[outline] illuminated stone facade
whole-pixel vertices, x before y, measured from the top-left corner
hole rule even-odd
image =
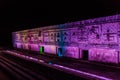
[[[42,48],[45,53],[54,54],[59,56],[63,56],[80,59],[98,61],[102,62],[119,63],[120,61],[119,55],[120,45],[120,15],[112,15],[114,16],[109,16],[105,17],[92,19],[74,22],[56,25],[54,25],[38,28],[26,30],[21,31],[13,32],[13,43],[14,47],[24,49],[35,51],[40,51],[41,46]]]

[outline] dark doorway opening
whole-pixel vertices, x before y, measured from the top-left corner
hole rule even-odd
[[[63,56],[62,49],[63,48],[58,48],[58,55],[59,57]]]
[[[40,46],[40,54],[43,54],[44,52],[44,47],[42,46]]]
[[[83,50],[82,53],[82,59],[84,60],[88,60],[88,50]]]

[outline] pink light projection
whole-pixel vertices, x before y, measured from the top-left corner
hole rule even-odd
[[[101,44],[101,26],[99,25],[91,25],[89,26],[85,26],[87,27],[89,31],[89,35],[88,39],[89,43],[94,43]]]
[[[16,47],[19,48],[23,48],[21,47],[22,43],[16,43]]]
[[[55,54],[55,55],[68,57],[80,59],[90,60],[103,62],[118,63],[120,62],[120,57],[119,53],[120,47],[120,14],[117,15],[109,16],[99,18],[91,19],[80,21],[62,24],[57,25],[53,25],[39,28],[25,30],[21,31],[13,32],[13,43],[14,47],[24,49],[41,52],[40,51],[40,47],[41,45],[43,50],[47,55],[47,53],[51,54]]]
[[[118,41],[117,42],[118,35],[117,35],[119,27],[120,26],[119,23],[115,23],[117,22],[113,23],[109,23],[103,24],[101,25],[105,27],[102,27],[102,41],[105,43],[117,43]]]
[[[94,49],[89,49],[89,60],[96,61],[104,62],[108,62],[111,63],[109,62],[114,63],[118,63],[118,55],[119,55],[118,51],[117,51],[114,49],[104,49],[92,48]]]
[[[34,51],[39,51],[39,46],[36,44],[30,44],[31,50]]]
[[[63,51],[64,55],[65,56],[75,58],[79,58],[79,48],[77,47],[64,47]]]
[[[27,43],[23,45],[24,47],[24,49],[29,50],[28,44],[29,45],[28,43]]]
[[[56,46],[52,45],[44,45],[44,51],[45,53],[56,54],[57,53],[56,50]]]

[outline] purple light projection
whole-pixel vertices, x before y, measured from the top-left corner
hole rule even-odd
[[[13,32],[13,43],[14,47],[19,48],[35,51],[39,51],[41,46],[45,47],[44,48],[44,52],[47,53],[52,54],[56,54],[62,56],[70,57],[80,59],[92,60],[96,61],[105,62],[119,63],[120,61],[119,53],[120,49],[120,15],[112,15],[114,16],[109,16],[105,17],[92,19],[75,22],[68,23],[57,25],[49,26],[27,30],[20,31],[16,32]]]
[[[65,47],[63,51],[64,55],[65,56],[75,58],[79,58],[79,51],[78,47]]]
[[[52,45],[43,45],[44,47],[44,51],[45,53],[56,54],[56,46]]]
[[[102,49],[92,48],[94,49],[90,49],[89,52],[89,60],[97,61],[104,62],[118,63],[118,52],[114,49]]]

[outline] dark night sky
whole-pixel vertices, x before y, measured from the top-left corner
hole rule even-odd
[[[15,0],[17,1],[9,0],[1,0],[0,3],[0,37],[1,35],[0,41],[0,45],[9,46],[11,45],[11,32],[18,30],[28,29],[30,28],[34,28],[40,26],[42,27],[43,26],[51,25],[64,23],[74,21],[78,21],[80,20],[92,18],[104,16],[117,14],[120,13],[120,1],[118,0],[79,0],[79,2],[74,2],[69,0],[69,2],[56,1],[56,3],[54,0],[54,3],[49,1],[43,1],[45,2],[39,0],[39,2],[34,0],[33,1],[29,1]]]

